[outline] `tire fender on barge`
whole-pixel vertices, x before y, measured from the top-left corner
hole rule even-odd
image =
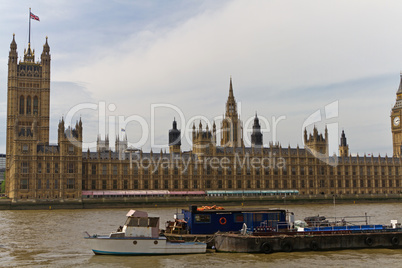
[[[312,251],[316,251],[319,250],[319,245],[317,241],[314,240],[310,242],[310,248]]]
[[[369,236],[365,238],[365,244],[369,246],[372,246],[373,242],[373,238]]]
[[[281,249],[285,252],[291,252],[293,249],[293,244],[289,241],[284,241],[281,245]]]
[[[391,238],[391,244],[394,246],[398,246],[399,244],[399,238],[396,236],[395,236]]]
[[[264,243],[262,243],[261,248],[261,252],[267,254],[269,254],[273,252],[273,249],[270,243],[266,242]]]

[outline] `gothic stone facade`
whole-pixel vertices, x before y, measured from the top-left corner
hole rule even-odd
[[[46,38],[40,62],[35,62],[35,51],[31,49],[30,43],[24,53],[23,61],[18,62],[17,46],[14,36],[10,46],[8,67],[7,126],[6,157],[6,195],[14,200],[23,199],[64,199],[81,197],[82,167],[82,122],[78,122],[75,129],[64,129],[64,122],[60,122],[58,134],[58,145],[49,145],[49,119],[50,97],[50,49]]]
[[[391,115],[394,150],[393,157],[369,156],[351,156],[344,131],[341,137],[338,157],[328,157],[328,136],[326,128],[323,136],[314,126],[313,134],[304,133],[305,148],[284,148],[272,143],[267,147],[263,147],[263,139],[257,115],[254,120],[251,147],[245,147],[243,140],[243,127],[238,113],[231,79],[225,115],[221,127],[222,136],[220,145],[217,144],[215,122],[211,130],[200,123],[198,129],[194,124],[192,136],[193,147],[191,151],[181,152],[180,131],[175,120],[169,134],[170,153],[156,152],[134,152],[131,156],[127,151],[127,138],[116,141],[114,152],[110,149],[108,136],[103,140],[98,136],[97,152],[82,152],[82,136],[83,128],[81,120],[74,127],[65,129],[63,118],[58,125],[58,145],[49,145],[50,69],[50,49],[46,38],[40,62],[35,62],[35,55],[28,43],[28,49],[24,51],[24,59],[18,63],[17,46],[13,37],[9,53],[6,164],[6,195],[16,201],[23,199],[35,200],[40,199],[53,200],[80,199],[83,190],[160,190],[183,191],[226,190],[298,190],[300,194],[392,194],[401,192],[401,178],[402,168],[400,156],[402,143],[402,130],[399,121],[402,115],[402,91],[401,86],[397,93],[397,101]]]

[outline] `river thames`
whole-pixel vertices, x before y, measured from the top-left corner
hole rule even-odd
[[[0,267],[155,267],[290,267],[400,267],[402,262],[402,249],[379,249],[349,250],[318,252],[302,252],[263,254],[212,253],[194,255],[162,256],[95,256],[83,238],[85,230],[91,234],[106,234],[116,230],[118,226],[125,224],[127,209],[88,209],[84,210],[38,210],[0,211]],[[294,212],[297,219],[315,215],[344,217],[345,216],[364,216],[365,212],[372,217],[369,223],[376,224],[389,224],[391,219],[402,221],[402,203],[386,203],[384,204],[340,204],[335,207],[331,204],[321,205],[286,205],[276,206]],[[160,215],[162,229],[166,220],[171,220],[175,212],[181,208],[135,208]]]

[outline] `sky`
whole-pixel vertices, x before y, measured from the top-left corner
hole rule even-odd
[[[126,135],[130,145],[148,151],[167,150],[168,132],[175,118],[182,133],[182,151],[190,150],[192,124],[198,126],[201,118],[204,127],[215,122],[219,129],[229,91],[229,81],[232,76],[234,93],[243,124],[246,147],[250,145],[250,131],[256,112],[262,126],[264,144],[278,143],[283,147],[303,147],[303,128],[311,132],[315,125],[321,133],[327,125],[330,136],[330,153],[337,153],[340,134],[344,129],[351,154],[392,155],[392,142],[390,112],[395,102],[402,66],[402,35],[398,34],[402,26],[402,1],[341,0],[329,1],[310,0],[220,1],[173,0],[169,1],[102,0],[64,1],[8,1],[0,0],[0,152],[5,154],[6,126],[7,66],[9,49],[14,32],[20,58],[28,42],[28,14],[30,6],[41,22],[31,20],[31,47],[35,49],[38,61],[47,35],[51,57],[51,90],[50,143],[57,143],[57,123],[63,116],[71,126],[81,117],[84,131],[84,148],[94,151],[98,133],[103,139],[107,133],[113,149],[115,137]]]

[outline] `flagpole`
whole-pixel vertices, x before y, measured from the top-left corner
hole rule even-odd
[[[30,38],[31,24],[31,8],[29,8],[29,39],[28,43],[30,44]]]

